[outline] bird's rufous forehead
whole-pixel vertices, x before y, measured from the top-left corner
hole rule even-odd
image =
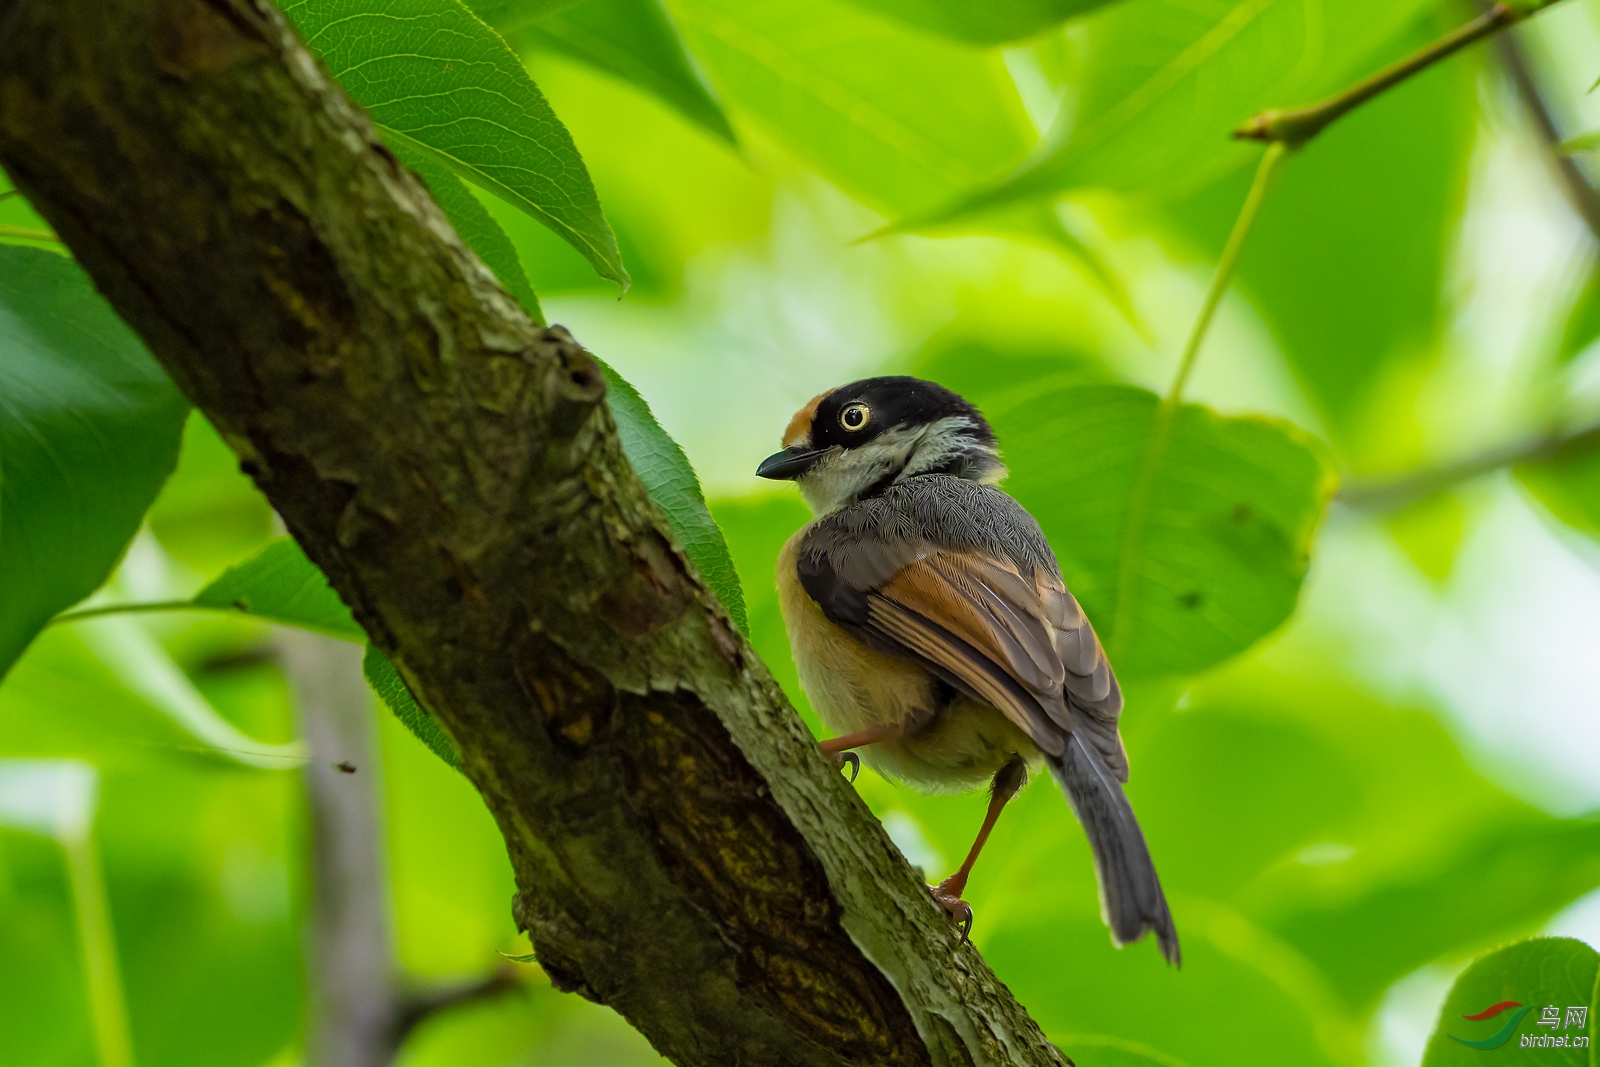
[[[789,448],[802,438],[808,437],[819,404],[830,393],[824,392],[814,397],[792,417],[787,427],[782,440],[782,447]]]

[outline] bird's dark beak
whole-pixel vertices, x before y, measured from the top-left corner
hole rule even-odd
[[[768,457],[758,466],[756,473],[758,477],[777,480],[792,480],[803,476],[826,454],[827,450],[811,450],[796,447],[778,452]]]

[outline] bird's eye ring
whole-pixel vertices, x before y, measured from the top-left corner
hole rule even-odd
[[[840,425],[848,431],[859,431],[865,428],[870,419],[870,410],[866,404],[857,402],[850,404],[843,408],[839,416]]]

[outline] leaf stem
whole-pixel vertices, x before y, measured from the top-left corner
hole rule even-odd
[[[1163,407],[1176,406],[1196,362],[1198,354],[1214,314],[1229,283],[1244,243],[1253,225],[1271,182],[1292,146],[1277,142],[1270,145],[1260,161],[1253,182],[1218,261],[1216,270],[1192,329],[1168,392],[1163,399]]]
[[[1531,0],[1520,5],[1501,1],[1476,18],[1374,75],[1321,102],[1305,107],[1289,109],[1268,109],[1251,118],[1234,131],[1235,138],[1288,144],[1299,148],[1340,117],[1381,93],[1471,44],[1506,28],[1551,4],[1555,0]]]
[[[46,625],[78,621],[90,618],[120,614],[173,611],[189,609],[206,610],[217,610],[205,605],[200,605],[188,600],[166,600],[166,601],[123,603],[104,605],[60,613],[50,619]]]
[[[1258,166],[1256,174],[1222,252],[1168,390],[1158,404],[1130,494],[1121,534],[1115,608],[1111,633],[1112,651],[1121,652],[1136,609],[1138,564],[1156,473],[1169,443],[1184,388],[1188,382],[1217,307],[1230,282],[1244,244],[1276,173],[1294,147],[1280,140],[1269,145]]]
[[[51,231],[38,228],[0,224],[0,238],[12,238],[61,243],[60,238]],[[0,194],[0,199],[4,199],[4,194]]]
[[[67,835],[61,842],[65,853],[85,968],[92,1027],[101,1067],[134,1067],[134,1058],[105,885],[91,831]]]

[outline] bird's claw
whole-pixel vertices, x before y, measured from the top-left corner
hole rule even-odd
[[[961,943],[965,943],[969,940],[974,918],[973,908],[959,896],[959,890],[949,886],[949,880],[939,885],[930,887],[931,894],[936,902],[948,913],[962,932]]]
[[[847,750],[831,754],[836,766],[842,769],[846,766],[850,766],[850,780],[853,784],[860,772],[861,762],[859,754],[853,751]]]

